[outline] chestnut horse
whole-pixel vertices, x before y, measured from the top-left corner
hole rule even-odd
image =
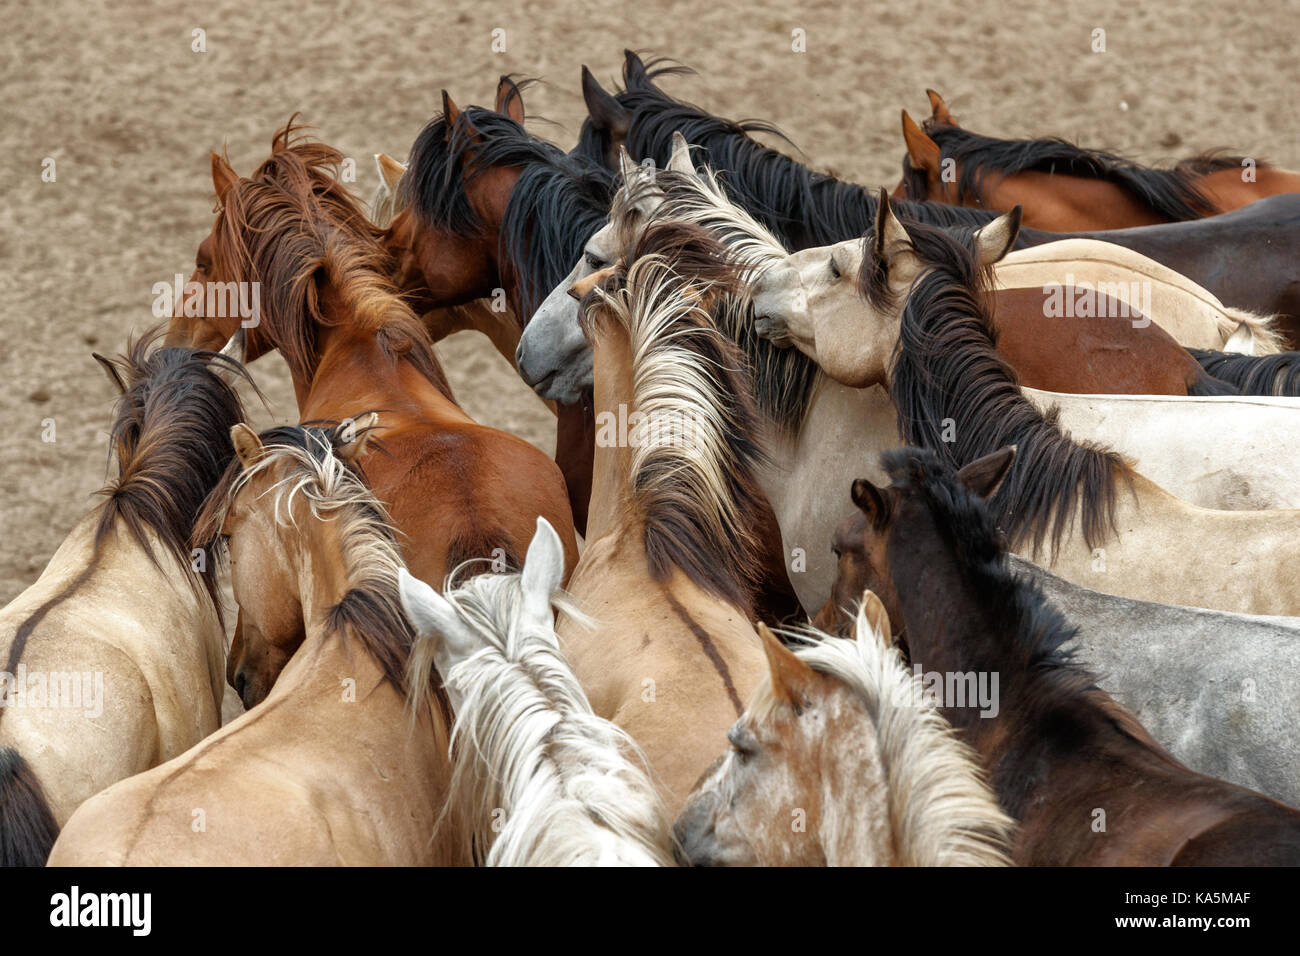
[[[243,418],[239,398],[218,373],[244,374],[236,364],[213,354],[180,349],[150,350],[153,335],[135,343],[128,357],[116,364],[100,358],[121,395],[109,438],[118,476],[101,492],[107,499],[78,522],[37,580],[0,612],[0,795],[0,866],[43,864],[59,828],[84,800],[111,784],[178,755],[219,727],[223,692],[222,667],[225,639],[212,539],[199,535],[192,552],[191,537],[198,510],[233,458],[229,432]]]
[[[603,279],[612,287],[595,290],[583,316],[595,356],[594,402],[600,420],[588,541],[567,588],[580,610],[600,623],[595,627],[563,614],[556,626],[563,650],[597,714],[622,726],[644,751],[668,808],[674,814],[716,754],[716,746],[763,676],[762,653],[753,626],[753,588],[758,572],[753,525],[758,422],[736,348],[714,328],[706,312],[722,263],[702,232],[681,228],[645,232],[628,271],[613,266],[583,281],[578,291]]]
[[[1015,828],[985,784],[977,757],[956,735],[891,645],[889,620],[878,597],[866,590],[856,620],[856,640],[812,632],[790,635],[811,642],[790,651],[765,626],[759,625],[770,673],[728,735],[731,747],[699,782],[674,826],[685,859],[694,865],[1006,866],[1006,845]]]
[[[1191,220],[1230,211],[1272,194],[1300,192],[1300,175],[1240,156],[1204,155],[1183,160],[1171,169],[1148,168],[1110,153],[1080,147],[1058,138],[1006,140],[975,134],[960,127],[938,94],[928,89],[933,115],[919,126],[904,109],[901,117],[907,151],[903,159],[903,179],[892,195],[906,200],[935,202],[1002,212],[1022,205],[1027,227],[1056,232],[1103,230]]]
[[[242,329],[239,317],[177,315],[168,340],[214,342],[242,333],[247,359],[278,349],[291,371],[301,421],[355,422],[377,410],[379,443],[364,460],[366,476],[398,527],[413,575],[435,583],[468,558],[494,558],[499,565],[518,564],[540,514],[561,531],[571,566],[577,554],[565,485],[557,468],[542,452],[515,436],[477,424],[455,402],[424,328],[388,280],[388,259],[365,215],[331,172],[342,156],[324,143],[294,139],[292,123],[275,134],[272,155],[248,178],[240,179],[224,159],[212,154],[213,180],[221,207],[212,231],[199,247],[195,278],[214,283],[258,283],[265,291],[257,324]],[[264,698],[284,661],[283,653],[268,654],[254,635],[241,629],[230,652],[229,677],[248,707]]]
[[[454,763],[449,804],[459,808],[469,846],[491,866],[672,866],[671,822],[635,743],[617,726],[597,716],[558,646],[552,608],[574,610],[559,590],[565,559],[558,535],[541,517],[521,573],[479,575],[442,595],[403,571],[400,578],[402,604],[419,635],[408,669],[412,687],[425,686],[433,666],[442,675],[456,718],[452,740]]]
[[[401,607],[398,577],[403,566],[393,527],[352,466],[366,441],[346,426],[328,430],[285,425],[258,435],[238,424],[229,433],[238,457],[205,507],[198,529],[227,539],[234,596],[243,620],[273,646],[293,649],[287,663],[265,701],[173,760],[101,792],[73,815],[50,856],[51,866],[162,865],[442,865],[470,862],[454,819],[437,841],[431,839],[448,791],[450,713],[444,697],[408,692],[405,674],[415,635]]]
[[[625,50],[624,89],[611,95],[600,87],[584,67],[583,87],[589,115],[581,130],[576,152],[616,170],[618,145],[624,145],[635,161],[651,159],[662,169],[671,156],[673,132],[681,131],[700,151],[699,158],[723,175],[729,195],[778,237],[783,246],[795,250],[861,237],[875,220],[876,191],[820,173],[751,138],[750,131],[778,132],[770,124],[750,121],[737,124],[675,99],[655,86],[656,77],[687,71],[678,66],[643,62],[637,54]],[[1293,347],[1300,347],[1300,195],[1285,194],[1267,198],[1233,212],[1203,220],[1121,230],[1080,233],[1075,237],[1109,241],[1145,255],[1205,286],[1227,306],[1252,313],[1284,316]],[[904,221],[944,226],[981,226],[996,218],[996,212],[929,203],[900,203],[899,215]],[[1016,243],[1021,248],[1062,239],[1062,234],[1023,229]]]
[[[1016,449],[1007,447],[973,460],[957,472],[932,452],[908,447],[887,453],[882,462],[893,483],[881,488],[864,479],[852,483],[852,499],[860,511],[838,537],[841,593],[867,586],[878,593],[915,669],[942,677],[943,713],[983,761],[1003,809],[1020,823],[1012,857],[1018,865],[1300,865],[1300,812],[1258,793],[1193,772],[1157,744],[1132,714],[1109,697],[1063,647],[1075,631],[1032,582],[1011,572],[995,509],[985,503],[1011,468]],[[971,681],[998,674],[995,709],[969,706]]]
[[[478,301],[485,322],[478,325],[512,363],[524,324],[545,295],[566,276],[588,238],[604,221],[612,195],[613,177],[604,168],[564,154],[558,147],[525,132],[522,94],[513,82],[502,76],[495,110],[470,107],[461,111],[444,90],[443,111],[424,128],[412,146],[407,169],[398,186],[398,211],[383,239],[396,261],[398,285],[419,312]],[[589,408],[582,401],[558,407],[556,458],[567,483],[576,527],[583,532],[590,489],[592,427]]]

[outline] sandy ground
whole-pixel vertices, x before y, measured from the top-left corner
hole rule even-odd
[[[925,89],[935,86],[969,128],[1009,136],[1057,134],[1154,161],[1221,145],[1300,167],[1300,67],[1294,54],[1300,11],[1293,0],[1270,0],[1245,7],[1209,0],[1155,3],[883,1],[602,2],[384,3],[367,2],[157,3],[127,0],[108,5],[53,0],[8,5],[0,61],[5,93],[0,131],[3,195],[0,205],[0,410],[7,439],[0,470],[0,601],[6,602],[33,581],[104,480],[112,390],[89,353],[122,351],[128,336],[151,326],[151,286],[191,269],[195,249],[212,224],[207,151],[224,144],[243,173],[266,156],[272,131],[296,111],[357,162],[359,194],[369,197],[376,182],[370,155],[380,149],[402,157],[446,86],[460,104],[490,104],[498,75],[511,71],[546,79],[526,101],[534,131],[568,148],[585,113],[578,84],[580,63],[608,83],[618,76],[624,46],[669,55],[697,68],[699,76],[669,80],[668,90],[725,116],[769,118],[783,128],[813,162],[860,183],[895,185],[902,150],[898,110],[926,115]],[[553,419],[486,342],[466,332],[438,348],[458,395],[471,415],[552,449]],[[294,415],[285,368],[274,355],[253,368],[279,420]],[[1107,53],[1091,52],[1093,30],[1105,29]],[[194,29],[206,30],[207,53],[191,51]],[[56,182],[40,179],[45,157],[55,159]],[[795,29],[806,32],[806,53],[791,51]],[[505,52],[492,51],[496,29],[504,30]]]

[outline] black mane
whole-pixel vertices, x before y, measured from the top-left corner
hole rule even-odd
[[[425,224],[464,236],[480,235],[484,227],[470,207],[463,184],[493,167],[520,167],[521,175],[510,195],[500,236],[501,256],[512,265],[520,286],[520,320],[526,322],[545,296],[572,270],[590,236],[604,224],[614,192],[614,176],[602,165],[569,155],[550,143],[532,136],[513,120],[486,108],[470,107],[462,111],[448,141],[446,120],[440,113],[421,131],[410,150],[408,171],[400,180],[401,201],[409,201],[417,217]]]
[[[1148,168],[1112,153],[1080,147],[1062,139],[1003,140],[985,136],[929,119],[923,126],[924,131],[939,145],[943,159],[954,159],[959,169],[957,188],[961,198],[978,196],[987,177],[1031,171],[1055,173],[1109,181],[1124,188],[1161,216],[1171,221],[1185,221],[1198,219],[1217,211],[1196,184],[1196,180],[1213,171],[1240,167],[1242,157],[1207,155],[1184,160],[1172,169]],[[911,164],[905,160],[904,167],[909,170]]]
[[[729,121],[665,94],[652,81],[661,76],[691,72],[682,66],[658,58],[647,66],[630,53],[624,67],[624,89],[614,95],[630,116],[625,146],[636,161],[652,158],[659,168],[666,168],[672,149],[672,133],[680,131],[689,144],[700,148],[703,160],[718,172],[731,197],[757,218],[792,251],[821,246],[860,236],[874,221],[877,199],[870,189],[811,170],[801,163],[752,139],[751,134],[760,131],[790,141],[771,123],[755,120]],[[919,222],[941,226],[982,225],[997,217],[995,213],[933,203],[898,202],[894,208],[904,222]],[[588,120],[583,123],[575,153],[594,163],[604,163],[609,134]]]
[[[988,270],[978,266],[971,230],[953,236],[943,229],[914,225],[907,229],[925,273],[913,286],[905,305],[889,385],[904,443],[929,448],[951,468],[958,468],[1006,445],[1018,445],[1016,458],[992,502],[995,518],[1016,547],[1029,540],[1036,556],[1049,534],[1054,554],[1078,512],[1085,542],[1095,548],[1113,529],[1119,476],[1131,475],[1121,455],[1090,443],[1077,443],[1057,425],[1058,410],[1043,414],[1020,391],[1016,374],[996,351],[996,333],[982,301],[989,282]],[[879,281],[868,251],[860,278],[860,290],[879,309]],[[874,226],[866,241],[867,250],[874,248]]]
[[[1256,356],[1197,349],[1188,349],[1208,375],[1234,386],[1243,395],[1286,396],[1300,396],[1300,352],[1290,351],[1270,355]]]

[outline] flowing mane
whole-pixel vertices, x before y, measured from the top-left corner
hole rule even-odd
[[[339,537],[342,561],[349,585],[340,602],[326,612],[325,623],[328,630],[356,640],[381,668],[386,678],[401,692],[406,693],[406,669],[415,635],[399,601],[398,572],[403,564],[392,527],[383,508],[357,472],[333,453],[334,427],[279,426],[259,434],[265,453],[247,469],[235,458],[217,488],[211,493],[197,524],[197,533],[216,538],[234,499],[253,477],[281,466],[283,474],[259,501],[265,500],[277,524],[291,523],[294,503],[302,500],[314,520],[331,522]]]
[[[1077,443],[1057,425],[1058,409],[1043,414],[1020,393],[1017,375],[996,351],[996,332],[985,306],[992,273],[977,263],[972,230],[953,235],[940,229],[912,224],[907,230],[924,272],[912,286],[902,315],[900,333],[889,378],[889,392],[897,410],[901,438],[906,444],[927,447],[954,469],[1011,443],[1018,446],[1016,457],[993,501],[996,519],[1016,547],[1029,540],[1035,556],[1049,536],[1053,555],[1079,512],[1079,526],[1089,547],[1098,546],[1114,528],[1114,513],[1120,478],[1131,478],[1130,466],[1119,454],[1091,443]],[[866,254],[859,279],[860,292],[879,310],[889,307],[875,257]],[[868,250],[874,247],[874,225],[864,242]]]
[[[925,121],[922,128],[940,148],[942,158],[955,160],[960,170],[956,186],[961,199],[978,196],[988,176],[1004,176],[1029,171],[1047,172],[1109,181],[1123,187],[1161,216],[1173,222],[1198,219],[1217,211],[1195,182],[1211,172],[1241,168],[1242,157],[1208,154],[1183,160],[1171,169],[1149,168],[1109,152],[1083,148],[1059,138],[1007,140],[985,136],[931,118]],[[905,178],[912,165],[904,158]]]
[[[110,367],[122,388],[110,434],[110,458],[118,474],[98,493],[106,497],[95,534],[96,549],[120,522],[160,570],[165,570],[148,537],[151,531],[193,586],[201,586],[221,619],[216,560],[205,561],[200,572],[193,570],[192,546],[211,552],[216,535],[204,535],[191,542],[197,517],[207,496],[218,484],[234,456],[229,430],[245,418],[241,402],[232,385],[223,380],[220,373],[249,380],[241,364],[212,352],[178,348],[150,349],[159,336],[156,332],[137,341]]]
[[[456,759],[443,818],[459,812],[468,825],[461,830],[472,851],[493,866],[672,865],[671,823],[636,743],[616,725],[597,716],[559,648],[554,630],[526,625],[520,573],[481,575],[452,590],[453,571],[443,595],[478,640],[479,650],[449,670],[445,682],[462,693],[452,739]],[[434,640],[419,639],[408,668],[413,684],[433,668]],[[581,620],[581,614],[557,592],[552,606]],[[498,807],[505,812],[504,824],[494,817]]]
[[[632,223],[632,207],[641,192],[657,190],[661,201],[650,222],[681,222],[704,228],[721,245],[743,281],[788,255],[778,238],[750,214],[728,198],[713,171],[703,166],[695,176],[666,169],[658,170],[653,181],[643,180],[618,189],[609,217],[620,234],[619,248],[627,248],[637,235]],[[817,364],[796,349],[780,348],[756,334],[751,298],[742,294],[719,295],[712,311],[713,322],[739,347],[747,360],[755,402],[762,413],[783,429],[797,433],[822,375]]]
[[[666,582],[675,566],[704,590],[743,607],[749,604],[753,585],[755,538],[750,524],[759,492],[754,472],[764,456],[755,438],[761,425],[738,348],[712,324],[706,300],[727,289],[735,277],[720,248],[703,230],[678,222],[649,226],[623,260],[634,264],[592,291],[583,303],[582,322],[589,337],[607,323],[618,323],[628,337],[632,354],[633,405],[645,418],[632,434],[641,438],[633,453],[627,500],[645,522],[645,546],[652,576]]]
[[[723,184],[738,204],[749,210],[789,248],[795,251],[834,243],[861,235],[874,220],[877,199],[870,189],[820,173],[752,138],[752,133],[768,133],[790,142],[773,124],[755,120],[737,122],[722,119],[665,94],[653,81],[662,76],[693,72],[666,59],[653,59],[647,64],[629,50],[624,64],[624,89],[613,95],[628,114],[626,147],[635,160],[650,158],[661,168],[669,165],[673,132],[681,132],[689,143],[702,149],[709,165],[723,175]],[[938,225],[981,225],[995,218],[995,213],[933,203],[899,202],[895,208],[904,222],[920,222]],[[574,153],[601,164],[609,143],[608,132],[585,120]]]
[[[472,106],[462,110],[451,131],[440,113],[417,136],[409,154],[408,169],[398,184],[398,205],[410,204],[421,223],[463,236],[479,235],[486,228],[469,204],[465,184],[493,167],[518,167],[521,172],[508,201],[500,234],[500,253],[517,277],[521,290],[521,321],[532,315],[544,297],[568,275],[590,236],[604,224],[612,196],[613,175],[601,165],[565,153],[550,143],[532,136],[514,120],[490,110]]]
[[[841,681],[859,700],[876,731],[880,762],[887,780],[889,815],[899,866],[991,866],[1010,865],[1004,849],[1015,827],[986,785],[977,755],[960,739],[935,706],[924,699],[920,677],[910,673],[898,651],[884,642],[859,608],[855,638],[839,638],[810,629],[785,632],[796,655],[815,671]],[[776,703],[770,678],[758,689],[749,710],[759,719]]]
[[[322,277],[344,298],[350,325],[372,333],[391,360],[407,359],[445,396],[452,398],[450,386],[435,356],[427,331],[391,284],[391,260],[379,241],[382,231],[373,225],[335,173],[345,157],[330,145],[295,136],[302,131],[292,120],[273,137],[272,153],[249,178],[242,178],[225,193],[216,222],[213,252],[215,272],[224,278],[261,283],[260,323],[247,334],[267,337],[271,346],[279,350],[297,381],[311,381],[319,361],[317,328],[339,324],[322,313],[319,281]]]
[[[1300,396],[1300,352],[1288,351],[1265,355],[1248,355],[1196,349],[1187,349],[1207,374],[1236,388],[1242,395]]]
[[[988,620],[971,623],[990,638],[983,643],[985,658],[976,659],[976,651],[960,658],[962,667],[1000,673],[1002,700],[1024,710],[1018,721],[1035,716],[1065,727],[1071,720],[1103,719],[1127,737],[1146,745],[1162,759],[1176,765],[1176,761],[1152,739],[1136,718],[1097,686],[1095,675],[1074,658],[1077,629],[1048,601],[1035,581],[1012,571],[997,513],[956,479],[955,470],[938,455],[924,448],[901,448],[882,453],[882,465],[894,487],[907,496],[920,496],[955,560],[960,578],[977,594]],[[1021,806],[1003,805],[1014,817],[1021,817]]]

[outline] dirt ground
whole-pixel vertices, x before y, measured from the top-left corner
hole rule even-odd
[[[608,85],[618,76],[624,47],[672,56],[700,72],[665,84],[671,92],[725,116],[769,118],[786,131],[812,162],[859,183],[895,185],[902,151],[898,109],[927,114],[925,88],[940,89],[965,126],[1007,136],[1056,134],[1153,162],[1223,145],[1294,168],[1300,165],[1300,66],[1294,53],[1300,10],[1293,0],[1268,0],[1247,6],[1204,0],[1135,3],[833,0],[621,3],[509,0],[404,4],[367,0],[177,3],[122,0],[109,7],[70,0],[9,7],[2,52],[0,252],[0,411],[8,440],[0,467],[0,603],[31,583],[104,480],[112,390],[89,353],[122,351],[128,336],[151,326],[152,285],[191,270],[195,248],[211,226],[212,201],[207,152],[224,144],[241,173],[266,157],[272,131],[296,111],[357,162],[359,194],[368,198],[376,184],[371,155],[380,149],[402,157],[446,87],[460,104],[489,104],[500,73],[522,73],[546,80],[525,97],[534,131],[568,148],[585,113],[577,80],[584,62]],[[459,397],[471,415],[552,449],[554,420],[484,340],[466,332],[438,348]],[[292,395],[283,365],[274,355],[253,366],[276,420],[293,417]],[[192,50],[195,29],[206,30],[206,53]],[[806,52],[792,51],[794,30],[804,30]],[[41,181],[46,158],[54,159],[55,182]],[[1105,31],[1106,52],[1092,52],[1097,29]]]

